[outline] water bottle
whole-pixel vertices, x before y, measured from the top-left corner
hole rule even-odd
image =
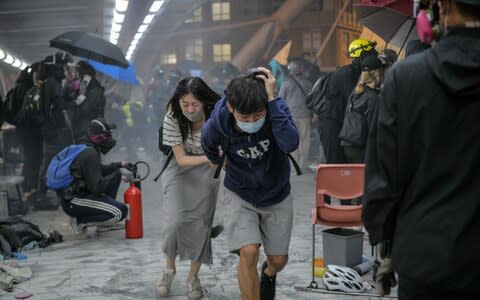
[[[353,267],[353,271],[354,270],[360,275],[362,275],[368,272],[373,268],[375,262],[375,258],[371,258],[367,260],[358,265]]]

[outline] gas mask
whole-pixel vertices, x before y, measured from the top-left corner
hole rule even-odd
[[[89,136],[90,141],[99,149],[101,153],[105,155],[106,154],[116,145],[116,141],[112,136],[110,132],[105,132],[107,133],[102,133]]]

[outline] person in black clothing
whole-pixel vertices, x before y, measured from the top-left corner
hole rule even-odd
[[[115,128],[115,125],[106,123],[102,118],[98,118],[89,122],[86,137],[80,139],[79,144],[86,144],[87,146],[78,156],[71,165],[71,173],[74,178],[73,184],[68,188],[60,193],[62,200],[62,207],[65,213],[70,216],[70,223],[75,237],[86,237],[87,230],[87,226],[92,225],[97,225],[97,230],[109,227],[113,229],[121,228],[114,226],[119,222],[124,219],[128,211],[127,207],[122,203],[115,200],[119,186],[121,182],[121,175],[120,168],[124,167],[130,170],[134,170],[134,165],[130,163],[120,162],[103,165],[101,162],[101,156],[109,152],[114,146],[116,142],[111,135],[111,130]]]
[[[47,197],[47,188],[45,182],[45,178],[48,166],[52,158],[64,148],[72,142],[72,136],[66,125],[63,111],[68,109],[70,104],[65,101],[64,95],[61,83],[65,76],[64,66],[73,59],[67,54],[58,52],[54,55],[48,55],[42,63],[43,67],[43,71],[38,78],[43,81],[40,98],[40,110],[45,119],[41,128],[43,139],[43,159],[41,164],[38,188],[38,192],[33,199],[33,203],[36,208],[57,208],[59,204],[58,199]]]
[[[28,104],[23,102],[26,101],[39,101],[41,84],[42,84],[38,77],[41,71],[42,65],[41,61],[33,64],[30,67],[33,86],[21,96],[19,95],[22,99],[21,109],[17,117],[16,128],[23,151],[24,161],[22,172],[22,176],[24,177],[23,186],[23,191],[26,198],[37,190],[39,171],[42,160],[43,152],[38,149],[42,149],[43,140],[40,128],[40,123],[35,121],[43,119],[42,117],[38,115],[39,111],[37,110],[37,116],[29,115],[25,106]]]
[[[383,81],[384,65],[380,58],[374,55],[370,55],[361,61],[362,72],[358,83],[348,100],[342,129],[339,136],[343,147],[345,156],[348,163],[365,163],[365,150],[368,132],[374,125],[374,117],[378,100],[378,94]]]
[[[394,271],[399,275],[399,299],[471,300],[480,298],[480,245],[479,241],[480,231],[480,123],[478,119],[480,112],[480,0],[441,0],[437,2],[439,10],[439,23],[443,30],[443,36],[433,48],[411,56],[393,66],[386,75],[378,105],[378,120],[374,130],[368,140],[366,156],[366,179],[362,218],[372,245],[382,244],[382,259],[376,275],[376,286],[382,294],[388,294],[395,281]]]
[[[351,64],[338,68],[332,76],[328,84],[327,91],[327,102],[325,110],[318,115],[318,120],[317,124],[326,159],[326,163],[330,164],[339,163],[345,163],[346,159],[338,137],[343,124],[346,105],[349,97],[358,81],[361,71],[361,59],[370,54],[378,55],[375,49],[376,43],[363,39],[358,39],[351,42],[349,49],[349,57],[354,59]]]
[[[96,118],[104,118],[105,104],[104,89],[98,82],[95,77],[96,73],[93,67],[85,61],[79,61],[76,67],[79,77],[79,89],[75,95],[75,99],[73,99],[72,121],[75,140],[86,135],[89,122]]]

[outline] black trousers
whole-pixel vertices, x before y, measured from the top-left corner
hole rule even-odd
[[[340,144],[340,139],[338,138],[341,128],[336,120],[319,117],[318,125],[317,130],[318,130],[326,159],[326,164],[342,164],[347,162],[345,157],[343,148]]]
[[[398,292],[399,300],[476,300],[480,299],[480,293],[476,294],[467,293],[461,289],[455,290],[449,290],[445,289],[440,286],[428,286],[420,285],[413,280],[409,279],[405,277],[399,276],[399,283]]]
[[[34,189],[36,189],[38,184],[40,167],[42,162],[43,156],[43,138],[41,132],[39,128],[17,128],[18,135],[23,149],[24,163],[22,170],[22,176],[24,177],[23,186],[23,192],[29,192]]]

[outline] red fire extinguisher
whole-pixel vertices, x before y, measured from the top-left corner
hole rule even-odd
[[[126,232],[126,237],[132,239],[139,238],[143,238],[143,225],[142,202],[142,195],[140,182],[149,176],[150,170],[149,166],[146,162],[140,161],[134,165],[142,164],[146,165],[147,169],[147,174],[142,178],[139,177],[135,168],[129,188],[124,192],[124,202],[128,208],[128,215],[127,215],[125,228]]]

